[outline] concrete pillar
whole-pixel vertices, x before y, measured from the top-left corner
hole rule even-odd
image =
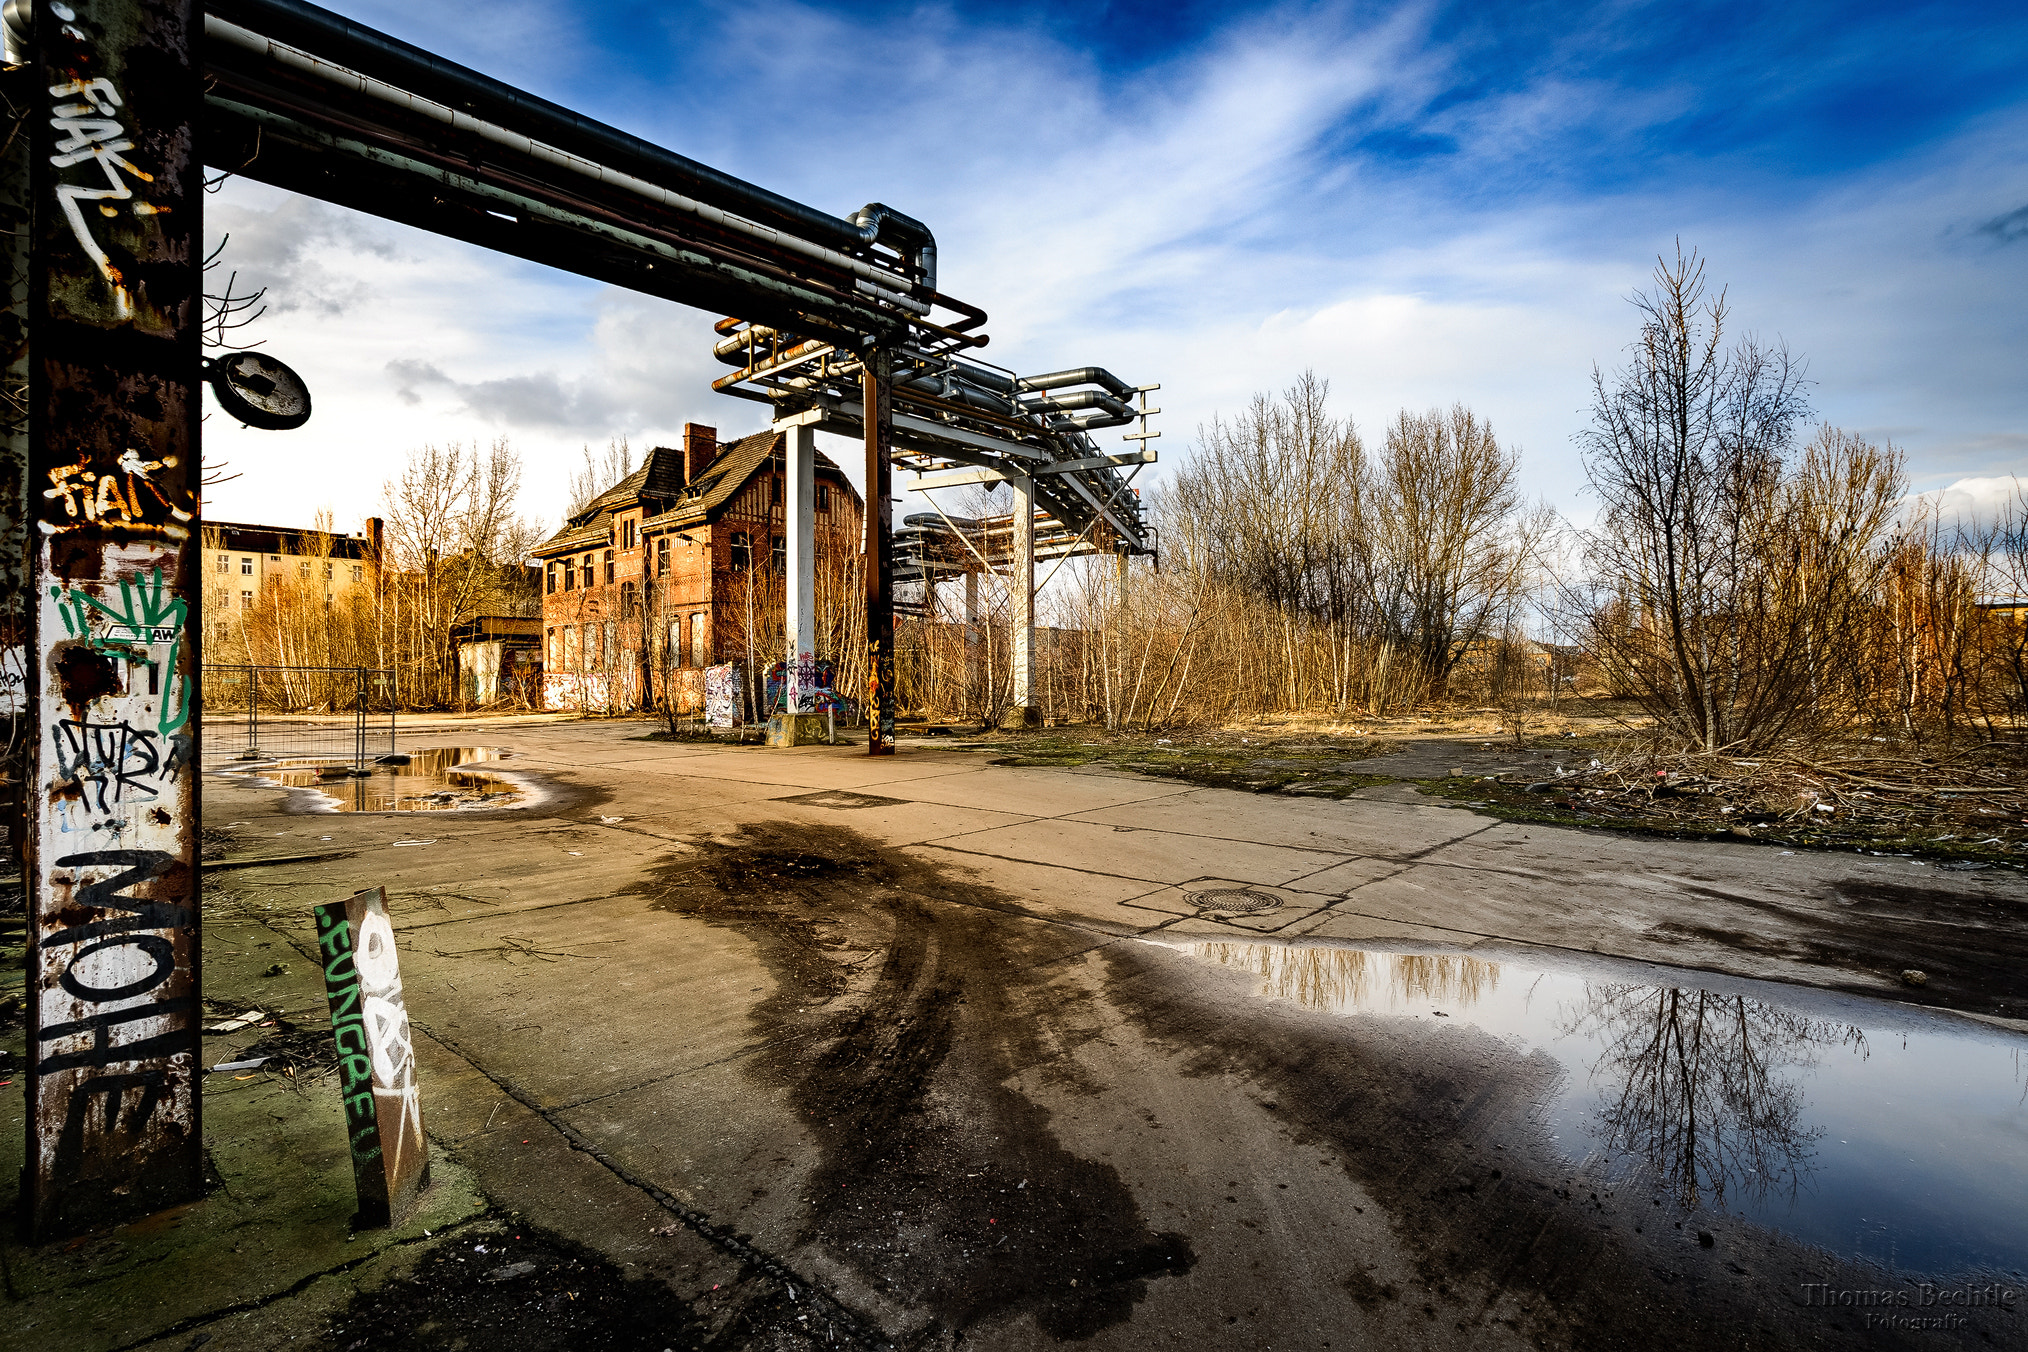
[[[965,696],[967,708],[977,707],[983,710],[984,702],[980,697],[980,641],[983,633],[979,602],[979,573],[968,569],[964,575],[964,650]]]
[[[798,678],[815,662],[814,573],[815,561],[815,460],[814,429],[805,423],[784,430],[784,446],[786,490],[785,509],[787,578],[785,583],[787,688],[789,712],[807,711],[813,691],[803,688]]]
[[[1033,694],[1034,607],[1035,575],[1034,486],[1031,477],[1010,474],[1006,480],[1013,491],[1013,531],[1010,588],[1011,667],[1009,708],[1003,716],[1002,727],[1022,728],[1039,726],[1041,719]]]
[[[86,6],[37,5],[25,89],[14,84],[35,209],[26,228],[32,279],[28,461],[26,690],[19,705],[28,745],[27,1062],[14,1121],[27,1120],[21,1213],[38,1242],[204,1197],[199,983],[200,635],[199,444],[203,229],[202,157],[192,121],[202,108],[202,7],[193,0],[111,0]]]

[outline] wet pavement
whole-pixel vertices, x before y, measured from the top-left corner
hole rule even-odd
[[[636,741],[652,724],[490,725],[470,743],[503,747],[540,795],[503,811],[301,817],[273,787],[207,774],[208,812],[239,834],[206,885],[237,900],[206,919],[206,994],[304,1018],[323,1005],[309,905],[370,885],[388,888],[433,1150],[449,1177],[469,1177],[490,1217],[540,1225],[551,1268],[582,1260],[599,1300],[639,1279],[669,1292],[665,1342],[608,1317],[580,1330],[586,1345],[739,1348],[1783,1348],[2028,1346],[2016,1208],[2028,1119],[2019,1062],[2028,936],[2022,879],[2000,870],[1942,877],[1905,862],[1510,825],[1416,799],[1282,800],[1104,772],[996,767],[922,747],[877,762],[849,748],[743,749]],[[289,1259],[253,1264],[220,1239],[86,1272],[61,1247],[6,1250],[10,1313],[51,1351],[119,1347],[344,1348],[424,1297],[401,1283],[476,1242],[467,1228],[361,1255],[329,1217],[347,1175],[338,1136],[314,1215],[262,1175],[269,1131],[308,1140],[324,1099],[255,1082],[207,1087],[207,1126],[231,1204],[267,1213],[232,1243]],[[574,1287],[525,1274],[484,1337],[503,1343]],[[432,1317],[480,1323],[492,1285],[480,1280]]]

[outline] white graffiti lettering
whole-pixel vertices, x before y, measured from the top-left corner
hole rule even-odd
[[[153,205],[139,199],[123,174],[142,184],[152,184],[155,178],[123,156],[136,144],[127,137],[123,123],[114,116],[124,101],[109,80],[98,78],[84,81],[70,81],[50,87],[50,95],[59,99],[82,97],[84,102],[60,103],[52,109],[51,125],[62,134],[49,161],[55,168],[68,169],[90,162],[98,167],[106,186],[89,183],[59,183],[55,189],[58,202],[81,248],[113,288],[117,315],[123,319],[133,316],[132,297],[125,278],[89,230],[82,203],[97,202],[103,215],[115,215],[116,209],[106,203],[118,201],[133,202],[135,214],[148,215],[154,211]]]

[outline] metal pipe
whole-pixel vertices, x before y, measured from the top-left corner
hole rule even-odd
[[[803,233],[809,238],[848,246],[872,241],[865,228],[751,184],[301,0],[208,0],[207,12],[306,51],[326,52],[356,70],[395,85],[441,91],[442,100],[485,120],[528,127],[549,143],[570,152],[681,185],[700,198]]]
[[[1122,400],[1131,398],[1137,391],[1103,368],[1087,367],[1070,369],[1038,376],[1021,377],[1014,382],[1016,389],[1023,391],[1038,391],[1085,384],[1098,384]]]
[[[908,281],[891,270],[877,267],[804,238],[734,214],[723,209],[413,93],[408,90],[277,41],[208,14],[205,20],[206,39],[243,49],[289,67],[505,147],[535,161],[566,170],[644,198],[732,232],[757,239],[777,249],[794,252],[868,282]],[[919,306],[890,291],[879,297],[893,303]]]
[[[1101,408],[1125,421],[1130,421],[1138,415],[1131,406],[1108,394],[1092,390],[1083,390],[1062,395],[1023,399],[1022,407],[1029,409],[1064,412],[1093,407]]]

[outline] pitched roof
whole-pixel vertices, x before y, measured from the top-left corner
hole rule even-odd
[[[692,526],[714,517],[781,449],[782,434],[769,429],[721,445],[717,455],[703,467],[694,483],[684,484],[681,452],[656,447],[643,465],[590,503],[533,552],[539,557],[604,546],[610,540],[612,515],[638,503],[658,500],[670,504],[662,511],[648,515],[642,522],[643,530]],[[836,463],[820,451],[816,455],[817,466],[837,470]],[[847,483],[843,488],[859,506],[858,493]]]

